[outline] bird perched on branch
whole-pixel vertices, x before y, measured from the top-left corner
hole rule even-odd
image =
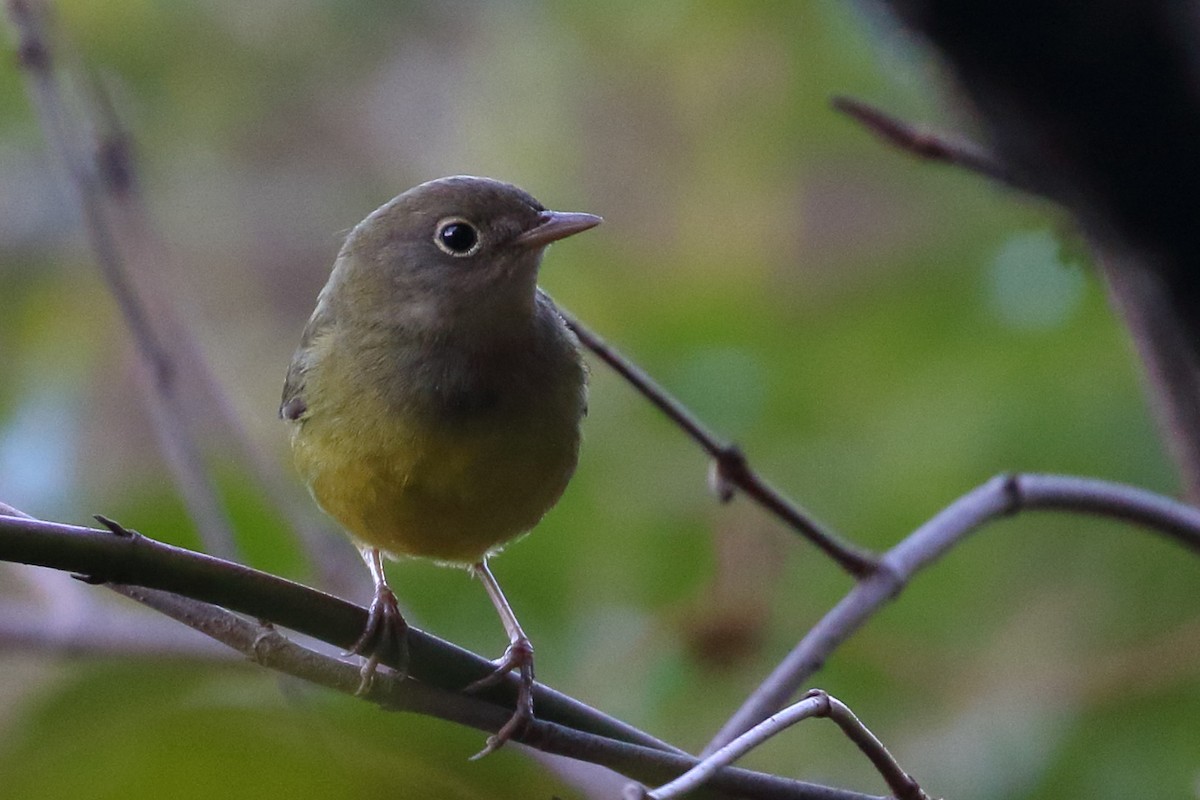
[[[423,183],[388,202],[355,227],[345,241],[288,370],[279,414],[290,423],[294,461],[319,506],[342,525],[363,556],[376,585],[367,627],[352,651],[366,657],[360,691],[367,689],[381,657],[393,652],[404,662],[406,625],[384,574],[383,557],[419,557],[467,569],[482,582],[508,633],[510,644],[493,673],[468,689],[496,683],[514,669],[520,676],[517,710],[480,755],[498,748],[532,719],[533,650],[486,562],[508,542],[532,529],[561,496],[576,466],[580,423],[586,409],[586,374],[575,337],[536,282],[544,250],[551,243],[600,224],[596,215],[550,211],[518,187],[486,178],[456,176]]]

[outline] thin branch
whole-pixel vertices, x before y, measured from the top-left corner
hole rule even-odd
[[[1161,428],[1163,442],[1181,472],[1182,483],[1190,500],[1200,502],[1200,402],[1200,364],[1196,364],[1196,349],[1187,345],[1190,335],[1181,325],[1170,291],[1160,278],[1161,269],[1147,267],[1146,261],[1155,262],[1154,256],[1117,255],[1114,243],[1092,242],[1108,286],[1110,297],[1130,333],[1142,363],[1151,405]],[[843,96],[832,99],[833,108],[851,117],[888,144],[918,158],[952,164],[1035,196],[1045,196],[1044,189],[1022,180],[993,155],[974,144],[953,141],[941,135],[925,131],[861,101]]]
[[[355,695],[361,681],[358,666],[318,653],[288,640],[271,625],[249,622],[223,609],[171,593],[137,587],[109,585],[114,590],[209,635],[262,666],[349,695]],[[538,719],[522,737],[525,745],[543,752],[584,760],[616,770],[627,776],[654,780],[656,776],[675,775],[698,762],[692,757],[597,736]],[[509,719],[510,712],[475,696],[450,691],[416,681],[398,678],[394,671],[379,672],[365,698],[387,710],[418,713],[493,733]],[[742,770],[722,770],[711,783],[724,797],[755,798],[786,800],[880,800],[868,796]]]
[[[928,796],[911,775],[904,771],[896,760],[877,737],[861,722],[848,706],[821,690],[813,689],[807,695],[824,701],[819,716],[828,716],[872,763],[898,800],[929,800]]]
[[[756,747],[795,724],[811,717],[826,717],[832,719],[852,742],[868,757],[898,800],[930,800],[914,779],[903,770],[884,746],[847,706],[821,689],[809,690],[802,700],[773,715],[713,753],[683,775],[649,792],[637,783],[626,788],[625,800],[675,800],[709,782],[720,769],[732,763]]]
[[[81,213],[96,262],[127,323],[140,358],[139,377],[146,377],[149,391],[145,392],[157,435],[181,493],[208,551],[231,558],[237,551],[233,534],[209,476],[205,472],[199,448],[189,429],[178,395],[178,365],[174,363],[134,286],[105,211],[105,187],[74,135],[75,130],[55,72],[50,42],[45,33],[46,7],[35,0],[7,0],[8,17],[17,34],[18,61],[26,76],[27,86],[46,138],[59,161],[72,197]]]
[[[1144,359],[1151,400],[1170,454],[1178,463],[1188,497],[1200,500],[1200,312],[1200,271],[1196,267],[1200,228],[1195,223],[1195,209],[1200,206],[1200,105],[1196,92],[1200,69],[1194,47],[1200,26],[1193,4],[1165,0],[1137,3],[1137,13],[1121,13],[1126,3],[1041,0],[1016,4],[948,3],[925,0],[887,0],[881,4],[936,51],[956,85],[953,99],[969,108],[998,163],[1005,165],[1006,182],[1059,204],[1072,216],[1099,256],[1113,298]]]
[[[0,516],[0,559],[74,572],[94,582],[138,585],[172,592],[263,619],[344,649],[353,645],[366,625],[367,611],[360,606],[287,580],[220,559],[158,542],[131,532],[119,536],[109,532],[34,519]],[[424,682],[454,691],[490,674],[495,668],[490,661],[415,628],[410,628],[410,675]],[[667,744],[539,683],[534,690],[540,717],[582,730],[659,749],[676,750]],[[510,707],[516,695],[515,679],[477,693],[483,699]]]
[[[77,572],[87,582],[105,584],[251,656],[258,663],[352,695],[360,683],[358,667],[295,645],[270,627],[243,621],[225,608],[269,620],[343,649],[355,640],[366,622],[366,609],[262,572],[150,540],[112,524],[117,534],[36,520],[19,514],[0,517],[0,559]],[[539,683],[534,687],[539,717],[518,740],[530,747],[607,766],[637,780],[657,783],[668,780],[697,764],[696,758]],[[387,708],[429,714],[494,732],[510,717],[513,686],[463,696],[458,689],[493,670],[491,662],[411,627],[409,676],[420,681],[396,680],[393,672],[382,673],[368,698]],[[726,793],[765,800],[881,800],[872,796],[731,768],[718,775],[713,785]]]
[[[119,656],[136,658],[173,659],[229,664],[233,658],[231,653],[168,620],[143,613],[120,613],[112,609],[90,608],[88,614],[67,621],[48,613],[35,603],[0,603],[0,651],[45,652],[70,656]]]
[[[755,472],[742,452],[736,445],[724,442],[706,428],[694,414],[643,371],[560,306],[556,305],[562,318],[585,346],[613,369],[681,429],[713,459],[712,484],[719,498],[724,502],[732,497],[731,486],[740,490],[828,555],[847,572],[857,578],[871,574],[877,567],[876,555],[842,539],[770,485]]]
[[[262,448],[255,446],[240,419],[227,392],[213,372],[210,363],[159,278],[171,256],[152,223],[139,184],[133,136],[123,124],[105,84],[97,79],[88,82],[95,140],[93,149],[95,166],[109,208],[113,232],[129,262],[131,276],[147,299],[148,316],[161,332],[162,349],[170,364],[187,364],[187,370],[179,374],[176,392],[187,396],[189,407],[209,414],[241,455],[241,462],[256,481],[265,499],[282,517],[298,537],[312,568],[326,588],[338,586],[345,567],[353,564],[357,571],[358,560],[350,550],[341,547],[288,497],[287,482],[276,461],[266,457]],[[220,456],[227,461],[231,458],[227,451]]]
[[[830,101],[833,108],[851,118],[884,142],[919,159],[947,164],[965,169],[1014,188],[1036,194],[1032,188],[1024,184],[990,153],[974,143],[953,139],[943,134],[921,129],[878,108],[855,98],[836,96]]]
[[[890,600],[898,595],[918,571],[930,565],[968,535],[993,520],[1031,510],[1051,510],[1093,515],[1125,521],[1159,534],[1200,555],[1200,510],[1147,491],[1106,481],[1058,475],[1018,474],[997,476],[955,501],[886,553],[877,572],[857,584],[824,618],[817,623],[728,721],[702,754],[709,755],[776,711],[822,666],[827,658]]]
[[[325,655],[292,642],[269,623],[248,621],[223,608],[169,592],[131,585],[110,583],[107,587],[203,634],[238,652],[258,665],[352,696],[356,694],[361,683],[360,668],[353,663]],[[381,671],[364,697],[391,710],[419,713],[485,730],[494,730],[507,720],[506,712],[501,708],[480,698],[451,691],[422,682],[399,679],[394,671]]]

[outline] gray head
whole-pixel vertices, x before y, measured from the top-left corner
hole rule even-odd
[[[599,224],[602,218],[588,214],[549,211],[522,189],[493,179],[456,175],[431,181],[410,189],[379,208],[355,228],[345,242],[327,291],[353,295],[342,299],[355,303],[359,314],[371,310],[408,325],[475,327],[533,310],[537,272],[546,245]]]

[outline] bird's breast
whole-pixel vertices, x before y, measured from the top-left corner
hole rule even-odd
[[[584,372],[574,349],[565,352],[421,353],[413,348],[389,346],[374,356],[360,344],[355,353],[316,359],[306,381],[307,418],[292,429],[295,460],[318,503],[359,541],[395,554],[427,557],[446,562],[472,563],[533,527],[561,495],[576,465],[584,397]]]

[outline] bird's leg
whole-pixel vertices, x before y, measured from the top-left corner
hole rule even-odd
[[[469,692],[499,683],[512,670],[519,670],[518,697],[513,715],[496,734],[488,738],[486,747],[472,759],[478,759],[496,750],[524,729],[533,719],[533,693],[534,673],[533,648],[486,562],[482,560],[471,568],[471,574],[480,579],[499,615],[511,642],[492,673],[465,688]]]
[[[362,695],[369,691],[377,668],[382,658],[395,655],[399,674],[403,677],[407,670],[408,657],[407,624],[399,609],[396,598],[387,582],[380,549],[371,547],[361,547],[360,552],[371,574],[374,584],[374,595],[370,605],[367,624],[362,634],[348,652],[365,658],[360,674],[361,678],[356,694]]]

